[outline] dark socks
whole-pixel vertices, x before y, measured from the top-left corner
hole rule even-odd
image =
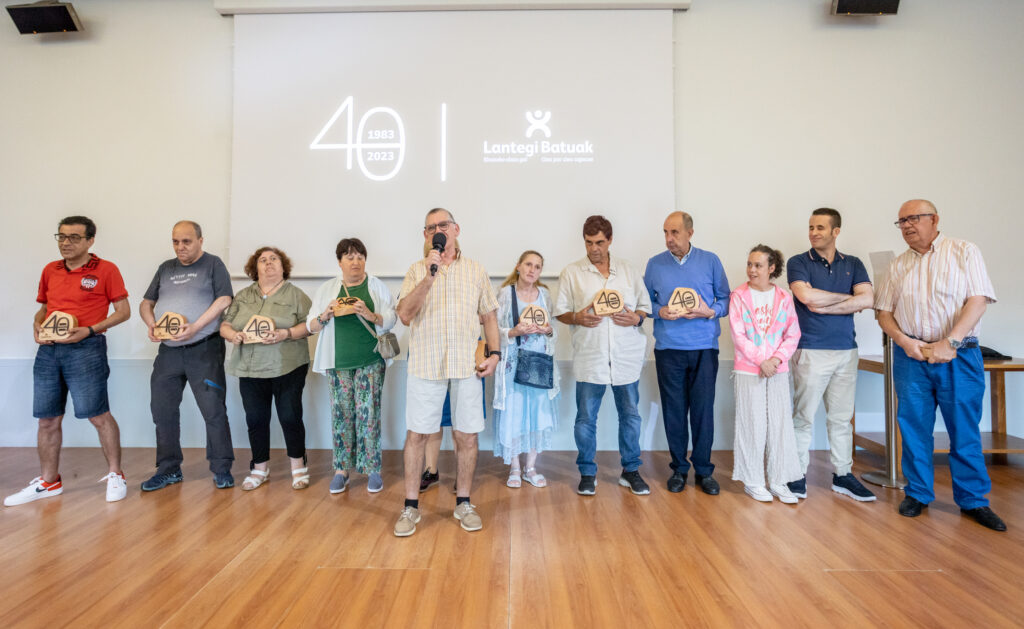
[[[471,499],[467,496],[468,497],[457,497],[456,500],[456,504],[457,506],[463,503],[469,503]]]
[[[418,509],[418,499],[406,499],[405,502],[404,506],[407,507],[412,507]]]

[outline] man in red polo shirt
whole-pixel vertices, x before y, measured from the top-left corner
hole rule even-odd
[[[37,449],[40,457],[41,474],[24,489],[4,499],[5,506],[14,506],[63,493],[58,467],[62,435],[61,425],[70,391],[76,417],[87,418],[96,427],[103,452],[109,467],[108,475],[99,480],[107,482],[106,498],[110,503],[126,497],[126,484],[122,470],[118,425],[109,410],[106,382],[109,372],[104,331],[128,319],[130,315],[128,296],[121,274],[115,265],[88,252],[94,242],[96,227],[93,221],[83,216],[72,216],[62,220],[55,235],[62,259],[47,265],[42,272],[37,299],[41,306],[34,318],[34,337],[39,346],[34,365],[34,389],[33,414],[39,420]],[[77,318],[77,324],[65,340],[44,341],[39,338],[43,323],[53,311],[61,311]],[[108,312],[113,303],[113,313]]]

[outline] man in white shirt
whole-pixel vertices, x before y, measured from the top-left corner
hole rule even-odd
[[[979,322],[988,304],[997,301],[978,246],[970,242],[946,237],[938,232],[939,215],[933,203],[919,199],[903,203],[896,224],[910,248],[892,261],[874,304],[882,330],[893,340],[893,379],[899,401],[897,417],[902,437],[902,470],[908,482],[898,513],[907,517],[917,517],[935,498],[933,487],[933,435],[937,407],[941,409],[950,439],[949,463],[955,501],[963,513],[989,529],[1006,531],[1006,524],[993,512],[986,497],[992,486],[985,465],[979,429],[985,387],[983,362],[978,343]]]
[[[641,464],[640,434],[642,420],[637,410],[639,378],[646,350],[646,338],[639,328],[652,308],[641,274],[624,260],[609,256],[613,225],[601,215],[588,217],[583,226],[583,236],[588,256],[567,266],[560,274],[558,294],[553,314],[562,323],[571,326],[576,386],[577,413],[574,432],[578,450],[577,465],[582,477],[576,493],[593,496],[596,492],[596,421],[606,386],[611,386],[619,418],[619,448],[623,470],[618,482],[638,495],[650,494],[650,488],[637,471]],[[605,288],[619,291],[625,306],[620,312],[599,317],[592,306],[598,293]]]

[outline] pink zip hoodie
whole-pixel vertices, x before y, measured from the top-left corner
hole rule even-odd
[[[771,325],[763,335],[756,328],[753,316],[753,303],[749,283],[744,283],[733,291],[730,298],[729,314],[730,324],[735,350],[734,368],[738,371],[755,374],[760,374],[760,363],[775,356],[781,360],[777,372],[782,373],[789,371],[788,362],[797,347],[801,334],[793,301],[790,294],[774,285],[775,295]]]

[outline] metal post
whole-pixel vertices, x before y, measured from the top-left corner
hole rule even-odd
[[[867,482],[887,488],[903,489],[907,484],[897,463],[897,456],[896,445],[898,424],[896,418],[897,402],[893,378],[893,340],[883,333],[883,368],[885,404],[885,470],[872,471],[862,474],[862,478]]]

